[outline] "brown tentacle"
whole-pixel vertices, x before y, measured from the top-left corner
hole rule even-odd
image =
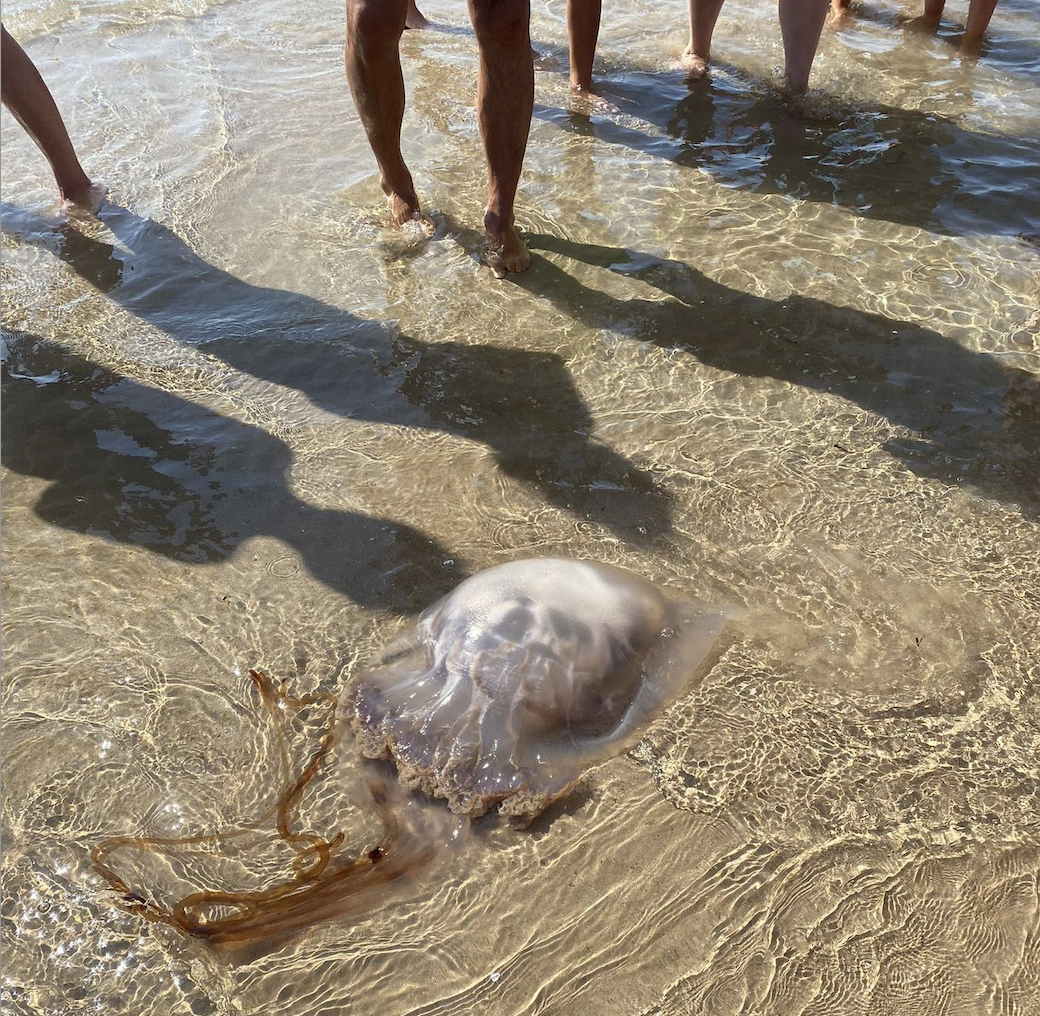
[[[345,839],[342,831],[328,841],[312,833],[294,832],[292,826],[300,799],[334,744],[338,703],[333,695],[315,694],[297,698],[288,697],[285,682],[276,683],[263,672],[250,671],[250,676],[278,730],[284,769],[288,772],[288,754],[284,732],[284,711],[324,702],[329,706],[329,715],[317,748],[302,772],[282,791],[276,804],[255,821],[240,828],[211,834],[177,838],[120,836],[108,838],[91,849],[93,867],[121,897],[120,905],[131,913],[216,943],[246,942],[301,928],[335,911],[344,901],[373,886],[383,884],[429,861],[434,849],[400,850],[403,831],[382,787],[373,782],[368,788],[384,829],[376,847],[359,857],[334,859],[334,852]],[[169,908],[152,902],[132,890],[108,863],[109,855],[126,848],[169,854],[176,847],[219,843],[257,830],[274,813],[278,838],[294,848],[293,878],[271,888],[252,892],[205,890],[187,895]],[[214,908],[233,911],[208,917],[206,911]]]

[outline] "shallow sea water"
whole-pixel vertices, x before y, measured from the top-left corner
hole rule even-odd
[[[619,1014],[1034,1014],[1040,1011],[1040,359],[1037,306],[1040,218],[1040,12],[1033,0],[1001,0],[981,62],[965,64],[951,44],[967,4],[951,1],[938,39],[904,34],[894,4],[871,0],[846,29],[825,31],[807,115],[777,96],[771,70],[782,59],[773,5],[731,0],[719,20],[712,81],[689,88],[669,65],[684,44],[682,4],[606,3],[598,78],[619,113],[573,108],[559,70],[542,70],[517,215],[536,257],[530,272],[498,284],[477,263],[484,171],[473,102],[476,51],[460,3],[422,5],[450,30],[405,36],[406,154],[439,234],[428,243],[385,229],[374,166],[341,74],[342,12],[337,4],[11,0],[3,17],[50,82],[88,170],[112,188],[100,223],[63,225],[43,160],[7,113],[3,113],[3,997],[5,1012],[41,1014]],[[290,680],[293,693],[334,692],[414,613],[472,571],[520,556],[594,556],[739,610],[714,661],[630,753],[591,772],[577,791],[520,834],[486,819],[436,870],[390,889],[364,913],[329,921],[286,943],[229,956],[118,910],[87,856],[97,841],[124,833],[174,837],[223,829],[260,814],[280,785],[278,747],[245,673],[253,666]],[[309,818],[364,838],[348,752],[324,776]],[[536,5],[532,34],[550,66],[564,54],[564,4]],[[143,865],[127,874],[169,881],[174,869]],[[315,730],[301,724],[292,741],[301,753]],[[240,879],[271,877],[284,857]]]

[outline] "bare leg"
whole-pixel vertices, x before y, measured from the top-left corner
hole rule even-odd
[[[997,0],[970,0],[969,10],[965,34],[961,42],[961,51],[972,56],[978,52],[996,6]]]
[[[938,28],[946,0],[925,0],[923,14],[908,20],[900,19],[901,23],[907,28],[920,31],[933,32]]]
[[[82,168],[52,96],[36,67],[15,40],[0,25],[0,77],[2,85],[2,100],[49,161],[62,198],[93,211],[99,206],[105,189],[93,184]]]
[[[690,41],[683,54],[681,62],[690,80],[698,80],[706,76],[712,36],[724,0],[689,0],[689,13]]]
[[[425,29],[429,23],[425,17],[419,10],[416,4],[415,0],[408,0],[408,4],[405,23],[406,29],[417,30]]]
[[[602,0],[568,0],[567,10],[569,45],[570,82],[573,90],[579,92],[589,92],[592,88],[592,72],[601,17]]]
[[[785,74],[788,86],[794,92],[800,94],[807,90],[810,72],[828,9],[828,0],[779,0],[779,14],[785,57]]]
[[[526,269],[531,263],[530,255],[513,226],[514,202],[531,122],[534,92],[534,68],[529,29],[529,0],[468,0],[479,48],[478,116],[488,164],[488,201],[484,221],[488,244],[488,263],[497,278]]]
[[[392,217],[398,225],[420,217],[419,205],[412,179],[401,152],[401,130],[405,105],[405,93],[398,49],[407,11],[407,0],[347,0],[347,28],[345,57],[347,78],[358,111],[380,170],[382,189],[387,196]]]

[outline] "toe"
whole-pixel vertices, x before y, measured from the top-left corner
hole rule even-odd
[[[507,256],[505,260],[505,266],[508,272],[517,273],[522,272],[529,268],[532,262],[531,254],[525,248]]]

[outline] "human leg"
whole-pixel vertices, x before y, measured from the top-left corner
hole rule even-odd
[[[532,259],[512,224],[515,194],[522,167],[533,109],[534,68],[529,29],[530,0],[468,0],[479,47],[478,116],[488,164],[488,200],[484,220],[488,244],[488,263],[497,277],[528,268]]]
[[[681,63],[687,73],[687,77],[693,80],[699,80],[706,75],[713,32],[724,0],[688,0],[689,16],[690,40],[683,54]]]
[[[408,0],[405,27],[412,30],[420,30],[428,27],[429,22],[418,8],[415,0]]]
[[[970,0],[969,10],[966,28],[961,44],[962,51],[969,53],[976,53],[980,47],[996,6],[997,0]]]
[[[2,85],[2,100],[50,162],[62,198],[95,211],[103,195],[103,190],[93,184],[82,168],[52,96],[35,65],[9,33],[0,25],[0,77]]]
[[[945,6],[945,0],[925,0],[924,7],[923,20],[936,24],[938,24]]]
[[[810,72],[828,10],[828,0],[779,0],[779,16],[785,56],[785,74],[789,88],[796,93],[803,93],[807,90]]]
[[[588,92],[592,87],[592,72],[601,17],[602,0],[568,0],[567,7],[569,50],[570,84],[573,91]]]
[[[405,24],[408,0],[347,0],[347,28],[345,52],[346,72],[352,95],[381,174],[381,186],[388,199],[392,216],[398,225],[419,217],[419,205],[411,175],[404,161],[401,149],[401,130],[405,105],[405,92],[398,47]]]

